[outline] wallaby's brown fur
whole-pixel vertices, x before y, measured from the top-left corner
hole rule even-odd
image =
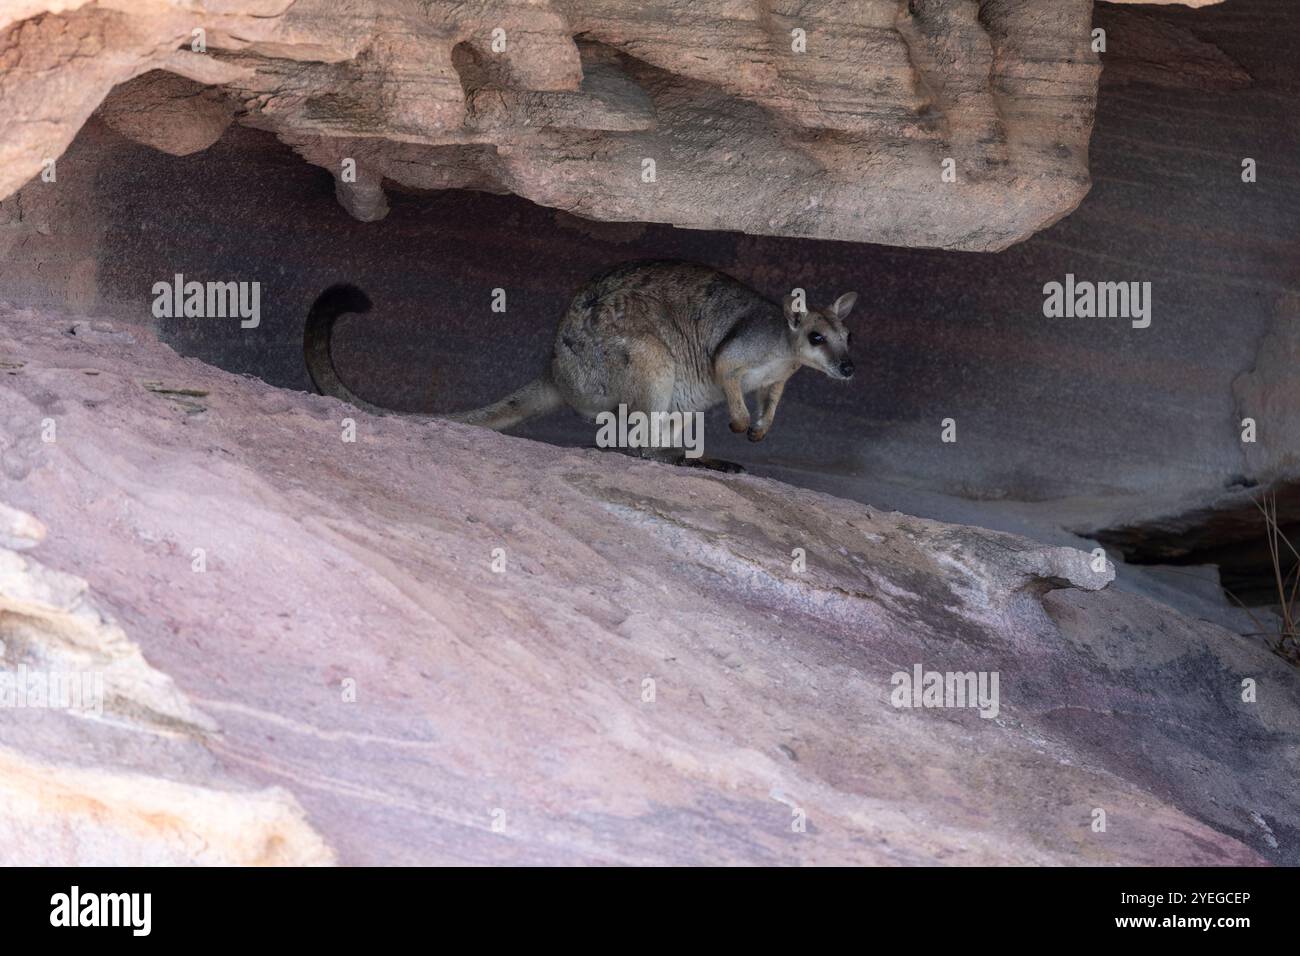
[[[783,308],[734,278],[703,265],[677,261],[630,262],[601,273],[580,289],[559,325],[548,369],[541,376],[494,404],[441,418],[502,430],[566,405],[588,418],[626,406],[630,412],[697,412],[726,401],[732,429],[758,442],[768,433],[787,379],[802,366],[813,367],[836,379],[849,379],[854,372],[848,349],[851,336],[842,322],[856,301],[856,292],[843,295],[827,309],[796,311],[793,297],[787,296]],[[304,345],[309,370],[320,391],[373,410],[342,385],[330,361],[329,338],[335,317],[347,311],[366,311],[370,304],[359,290],[339,285],[323,294],[309,316]],[[757,415],[752,418],[744,396],[758,392]]]

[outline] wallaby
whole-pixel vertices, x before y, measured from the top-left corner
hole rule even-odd
[[[624,405],[629,412],[702,412],[725,400],[732,430],[758,442],[768,434],[787,380],[803,365],[818,369],[834,379],[847,380],[855,373],[844,322],[858,295],[847,292],[824,310],[799,310],[792,294],[779,306],[736,279],[704,265],[675,261],[628,262],[599,274],[580,289],[559,325],[548,368],[541,376],[497,402],[474,410],[437,417],[502,430],[566,405],[590,419]],[[335,320],[344,313],[369,311],[370,302],[358,288],[342,284],[326,291],[313,306],[305,328],[304,353],[310,374],[318,390],[380,414],[387,412],[359,399],[339,380],[330,355],[330,337]],[[670,450],[643,452],[687,464],[724,467],[728,464],[704,459],[688,460]],[[757,417],[752,418],[744,395],[758,392]]]

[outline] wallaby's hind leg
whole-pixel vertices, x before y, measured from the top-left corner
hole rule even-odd
[[[647,448],[638,450],[642,457],[676,465],[701,468],[726,473],[744,473],[743,467],[736,463],[720,459],[701,457],[692,458],[686,456],[680,421],[677,421],[668,441],[671,447]],[[630,403],[629,410],[669,412],[673,410],[673,395],[675,383],[675,374],[657,368],[652,377],[648,376],[642,380],[641,397],[634,403]]]
[[[639,412],[650,416],[671,411],[675,377],[670,355],[664,347],[639,349],[620,383],[629,413]],[[683,456],[678,429],[669,434],[659,434],[660,446],[649,445],[631,449],[632,453],[648,459],[672,463]],[[662,447],[665,442],[673,447]]]
[[[648,415],[673,412],[676,377],[672,355],[663,343],[641,341],[629,349],[629,363],[610,376],[610,395],[618,400],[613,403],[615,412],[618,404],[626,405],[628,413],[641,412]],[[680,420],[673,425],[671,433],[660,435],[660,445],[625,449],[629,453],[649,460],[732,473],[744,473],[738,464],[717,459],[686,457]]]

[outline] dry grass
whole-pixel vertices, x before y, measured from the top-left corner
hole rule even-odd
[[[1300,667],[1300,604],[1296,603],[1300,595],[1300,554],[1283,533],[1278,518],[1276,494],[1268,494],[1254,501],[1263,516],[1277,593],[1278,623],[1271,627],[1265,626],[1248,607],[1238,600],[1258,629],[1257,633],[1268,640],[1273,652]]]

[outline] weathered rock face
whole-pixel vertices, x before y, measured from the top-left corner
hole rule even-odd
[[[0,499],[6,502],[0,569],[0,629],[6,671],[26,662],[59,672],[105,670],[103,716],[31,708],[1,712],[0,787],[23,798],[0,801],[6,861],[81,862],[193,859],[367,863],[500,862],[1134,863],[1197,864],[1300,860],[1300,817],[1292,791],[1300,748],[1300,679],[1257,643],[1113,589],[1085,552],[879,510],[758,478],[703,474],[418,419],[373,418],[327,398],[291,393],[175,355],[145,331],[0,307]],[[897,708],[894,675],[925,671],[998,674],[997,707]],[[60,841],[9,841],[33,820]],[[1259,688],[1254,703],[1241,699],[1247,677]]]
[[[513,193],[593,219],[666,222],[696,228],[978,250],[1001,249],[1070,212],[1089,188],[1087,157],[1099,66],[1089,44],[1090,0],[1022,0],[977,4],[962,0],[831,0],[816,4],[682,0],[520,3],[395,0],[229,0],[180,6],[164,0],[25,2],[0,14],[0,199],[11,194],[60,154],[96,108],[118,132],[178,155],[209,145],[231,120],[269,130],[337,177],[344,208],[365,221],[385,214],[384,181],[420,188],[461,187]]]
[[[5,718],[0,749],[0,860],[6,865],[104,864],[109,865],[308,865],[334,862],[334,853],[305,822],[300,805],[281,788],[254,789],[236,785],[216,772],[194,742],[219,732],[216,724],[179,692],[170,678],[146,664],[137,645],[95,605],[82,579],[50,569],[19,551],[37,546],[46,529],[31,516],[6,506],[0,511],[0,703]],[[89,748],[109,747],[112,761],[86,760]],[[11,466],[16,443],[5,441],[4,453]]]
[[[1275,568],[1260,509],[1266,497],[1275,506],[1278,523],[1288,541],[1300,541],[1300,294],[1284,292],[1276,297],[1271,326],[1258,342],[1255,364],[1232,381],[1233,419],[1238,435],[1250,437],[1240,443],[1245,467],[1242,475],[1215,494],[1170,496],[1160,505],[1104,523],[1080,521],[1076,529],[1114,546],[1131,559],[1217,565],[1224,567],[1224,587],[1241,601],[1278,604]],[[1289,571],[1289,559],[1284,552],[1282,572]]]

